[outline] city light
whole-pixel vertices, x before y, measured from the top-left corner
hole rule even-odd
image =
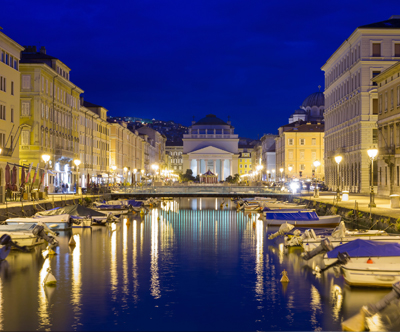
[[[50,155],[44,154],[42,156],[43,161],[46,163],[50,160]]]

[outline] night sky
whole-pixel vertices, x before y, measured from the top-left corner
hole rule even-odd
[[[84,100],[104,106],[112,116],[134,116],[174,121],[189,126],[194,115],[197,120],[212,112],[225,121],[229,115],[238,135],[254,138],[265,133],[276,133],[279,126],[288,123],[288,118],[309,94],[318,91],[318,85],[324,86],[324,76],[320,69],[329,57],[358,26],[381,21],[400,13],[399,1],[344,0],[334,1],[200,0],[177,0],[161,1],[149,0],[119,1],[101,0],[61,1],[1,1],[0,24],[4,33],[22,45],[46,46],[48,54],[58,58],[71,68],[71,81],[84,90]]]

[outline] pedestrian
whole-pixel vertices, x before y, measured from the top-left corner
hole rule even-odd
[[[63,182],[61,186],[62,188],[62,193],[65,193],[65,186]]]
[[[65,188],[67,190],[65,190],[67,194],[69,191],[69,187],[68,183],[66,183]]]

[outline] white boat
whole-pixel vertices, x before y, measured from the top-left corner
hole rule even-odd
[[[380,242],[361,239],[356,240],[336,248],[324,255],[324,262],[326,266],[335,262],[339,252],[347,252],[350,257],[350,261],[346,264],[342,266],[342,272],[346,283],[352,286],[383,287],[392,287],[393,283],[400,281],[400,244],[392,242]]]
[[[261,202],[260,204],[263,208],[267,208],[275,210],[284,209],[293,209],[302,210],[307,208],[307,206],[303,204],[301,205],[300,205],[293,203],[284,202],[280,201],[275,201],[277,202]]]
[[[283,223],[286,223],[294,225],[298,227],[336,227],[340,223],[341,217],[340,215],[318,216],[314,210],[293,210],[275,210],[267,211],[263,212],[263,216],[262,220],[266,221],[268,225],[273,226],[279,226]]]
[[[400,236],[382,235],[377,234],[375,235],[362,235],[362,239],[375,241],[380,242],[385,242],[400,243]],[[328,237],[332,246],[335,248],[349,242],[354,241],[360,238],[359,236],[355,236],[354,232],[353,235],[347,235],[343,237],[336,237],[332,236]],[[312,238],[303,239],[302,244],[304,251],[310,251],[319,246],[323,238],[319,237],[310,237]]]
[[[37,221],[40,221],[44,223],[52,230],[65,230],[71,228],[70,214],[60,214],[62,215],[48,216],[45,217],[39,216],[28,218],[10,218],[6,220],[7,224],[9,225],[24,224],[24,223],[31,224],[35,224],[39,222]]]
[[[90,228],[92,225],[92,219],[90,218],[85,218],[79,217],[81,218],[76,217],[75,218],[71,218],[72,224],[71,222],[71,227],[74,228]]]
[[[21,247],[27,246],[25,247],[30,248],[34,246],[42,244],[46,241],[33,235],[31,231],[6,231],[0,230],[0,237],[4,235],[5,234],[9,235],[14,243]]]

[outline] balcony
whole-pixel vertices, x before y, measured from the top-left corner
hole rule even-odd
[[[55,155],[55,159],[71,159],[71,161],[74,157],[74,153],[72,149],[66,149],[62,147],[58,146],[57,146],[54,153]]]
[[[1,148],[2,152],[1,150],[1,156],[11,157],[13,152],[11,148]]]

